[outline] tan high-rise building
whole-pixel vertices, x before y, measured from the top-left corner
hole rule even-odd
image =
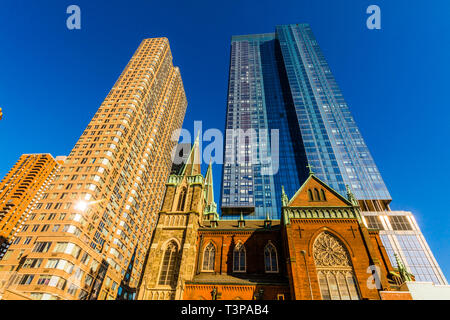
[[[32,238],[27,243],[21,242],[11,245],[6,258],[0,261],[0,272],[9,272],[10,276],[3,286],[3,299],[129,299],[133,297],[143,266],[156,218],[164,194],[165,184],[171,168],[171,152],[176,143],[171,138],[174,130],[181,128],[187,106],[187,102],[179,70],[173,66],[169,43],[166,38],[154,38],[143,41],[64,163],[47,192],[19,234],[22,239]]]
[[[23,239],[19,237],[15,237],[37,202],[42,196],[43,192],[47,189],[61,163],[53,158],[50,154],[23,154],[16,163],[6,175],[0,183],[0,258],[3,256],[12,241],[19,242]]]

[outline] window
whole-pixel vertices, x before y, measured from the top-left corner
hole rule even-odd
[[[364,216],[364,220],[365,219],[367,223],[367,227],[370,229],[375,229],[384,230],[384,228],[378,216]]]
[[[327,232],[322,232],[316,239],[313,246],[313,254],[316,267],[318,274],[318,278],[322,300],[360,300],[350,257],[345,247],[338,238]]]
[[[19,282],[20,285],[27,285],[31,283],[34,277],[34,275],[23,275]]]
[[[66,285],[66,280],[58,276],[51,276],[51,277],[47,283],[47,280],[48,279],[43,280],[46,282],[45,285],[47,285],[51,287],[55,287],[59,289],[64,290],[64,289]],[[40,276],[45,278],[49,276],[47,276]]]
[[[177,275],[176,269],[178,261],[178,246],[175,241],[171,241],[167,246],[164,254],[160,274],[159,281],[159,285],[167,285],[174,286],[176,285]]]
[[[93,277],[88,274],[87,274],[85,278],[85,284],[86,286],[90,286],[93,280]]]
[[[87,253],[83,253],[81,260],[82,263],[86,265],[89,263],[90,257]]]
[[[76,285],[72,284],[71,283],[68,289],[68,293],[71,295],[75,295],[78,288]]]
[[[43,275],[44,276],[40,276],[37,282],[38,285],[48,285],[51,279],[51,276]]]
[[[314,188],[314,197],[315,201],[320,201],[320,195],[318,189]]]
[[[326,198],[325,190],[321,189],[320,188],[320,193],[319,190],[316,188],[312,189],[308,189],[307,194],[308,192],[308,201],[327,201]]]
[[[311,190],[309,188],[308,190],[308,201],[314,201],[313,195]]]
[[[74,274],[74,278],[77,280],[81,280],[82,276],[83,278],[84,272],[85,271],[83,271],[79,268],[77,268]],[[73,265],[72,266],[73,268]]]
[[[186,195],[187,191],[185,187],[184,187],[180,194],[179,198],[177,211],[183,211],[185,206]]]
[[[326,198],[325,192],[322,188],[320,191],[321,195],[321,201],[327,201]]]
[[[55,268],[58,263],[59,260],[57,259],[49,259],[46,264],[45,268]]]
[[[37,242],[34,247],[33,250],[33,252],[47,252],[51,245],[51,242]]]
[[[81,300],[87,300],[88,294],[86,291],[82,290],[81,289],[78,299]]]
[[[268,273],[274,273],[278,272],[277,253],[275,246],[269,241],[264,250],[265,271]]]
[[[395,230],[413,230],[411,225],[408,220],[406,216],[389,216],[389,220],[394,231]]]
[[[42,262],[42,259],[26,259],[26,260],[23,265],[22,268],[39,268]]]
[[[72,273],[74,266],[75,265],[70,262],[62,259],[60,260],[59,260],[57,265],[56,268],[60,270],[63,270],[70,274]]]
[[[214,271],[215,253],[215,249],[214,245],[210,242],[206,247],[204,251],[203,260],[203,265],[202,270],[205,271]]]
[[[233,271],[236,272],[245,272],[246,270],[246,254],[245,247],[240,242],[235,246],[233,254]]]
[[[78,258],[79,255],[81,251],[81,248],[76,245],[72,243],[60,242],[58,242],[55,246],[54,250],[52,251],[55,253],[64,253],[69,254],[76,258]]]

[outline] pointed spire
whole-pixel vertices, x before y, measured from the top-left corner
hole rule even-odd
[[[289,201],[289,199],[285,192],[284,186],[282,184],[282,195],[281,199],[282,201],[282,205],[283,207],[288,205]]]
[[[406,268],[400,258],[395,252],[394,255],[397,265],[397,269],[399,274],[401,278],[404,282],[409,281],[413,281],[412,275],[408,272]]]
[[[349,185],[346,184],[347,196],[348,199],[352,204],[357,206],[358,204],[357,200],[356,199],[349,186]]]
[[[199,134],[198,132],[196,139],[185,164],[182,171],[180,175],[184,175],[193,176],[201,174],[201,162],[199,146]]]
[[[394,253],[394,255],[397,265],[398,270],[402,269],[403,268],[403,264],[400,259],[398,255],[396,254],[398,253]]]
[[[206,195],[205,193],[205,198],[207,205],[213,203],[214,201],[214,194],[213,181],[212,164],[211,160],[210,160],[206,175],[205,176],[205,189]]]
[[[205,176],[204,185],[204,197],[206,204],[205,203],[204,214],[205,214],[209,216],[214,217],[214,219],[218,218],[217,207],[217,205],[214,200],[213,174],[212,169],[212,164],[211,159]]]
[[[243,216],[243,212],[241,211],[240,215],[240,219],[238,221],[238,227],[240,228],[244,228],[245,226],[245,221]]]
[[[264,227],[266,228],[270,228],[272,224],[272,221],[271,221],[269,212],[267,212],[266,216],[266,220],[264,222]]]

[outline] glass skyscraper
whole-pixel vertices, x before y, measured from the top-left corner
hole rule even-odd
[[[347,184],[358,200],[366,223],[369,228],[378,228],[392,264],[397,266],[393,254],[397,253],[411,273],[420,281],[430,281],[440,285],[448,283],[441,270],[411,213],[402,211],[390,211],[391,197],[387,189],[320,48],[308,24],[277,25],[274,33],[232,36],[226,120],[225,158],[221,199],[222,219],[235,219],[242,213],[246,219],[265,219],[268,214],[273,219],[280,219],[282,185],[289,198],[293,196],[307,178],[309,170],[345,197]],[[266,174],[265,170],[270,164],[261,160],[261,149],[266,148],[265,129],[271,146],[279,142],[279,149],[272,153],[272,168],[276,168],[276,174]],[[235,132],[239,129],[244,132],[242,140]],[[278,134],[269,134],[275,129]]]
[[[368,212],[363,212],[363,220],[368,228],[379,230],[382,242],[386,250],[392,265],[397,268],[396,260],[394,253],[398,255],[399,258],[408,270],[408,271],[414,275],[416,281],[427,282],[432,282],[439,285],[448,285],[447,281],[440,267],[426,241],[412,213],[408,211],[398,211]]]
[[[254,129],[246,143],[239,144],[232,132],[226,132],[225,157],[221,203],[225,217],[229,207],[256,207],[251,218],[265,218],[267,214],[278,219],[280,214],[279,202],[282,184],[289,197],[293,195],[307,177],[309,166],[318,177],[342,194],[346,195],[346,185],[349,185],[358,200],[368,201],[367,210],[383,210],[391,200],[389,193],[362,137],[309,25],[305,24],[276,26],[275,33],[237,36],[232,37],[226,126],[226,130],[239,129]],[[278,158],[272,154],[272,163],[279,171],[273,175],[264,175],[264,163],[245,161],[236,161],[235,157],[240,154],[258,156],[262,142],[260,131],[267,130],[271,133],[273,129],[278,130],[279,147]],[[273,134],[268,136],[272,145],[276,138]]]

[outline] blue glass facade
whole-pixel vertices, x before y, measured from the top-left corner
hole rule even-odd
[[[349,185],[358,200],[391,200],[390,195],[353,118],[340,90],[315,38],[309,25],[305,24],[298,25],[284,25],[276,27],[276,34],[279,41],[287,74],[296,113],[308,161],[318,177],[324,180],[338,192],[345,194],[345,184]]]
[[[350,186],[356,197],[361,200],[390,200],[390,196],[376,166],[354,121],[324,57],[308,24],[276,26],[276,33],[239,36],[232,37],[226,125],[226,129],[254,130],[243,143],[238,143],[234,135],[227,131],[225,142],[225,157],[221,201],[221,208],[255,207],[255,211],[249,218],[264,219],[268,213],[273,218],[280,218],[281,185],[289,196],[293,196],[308,175],[307,164],[311,165],[316,175],[342,194],[346,194],[346,183]],[[264,164],[251,162],[251,157],[257,157],[262,141],[258,131],[278,129],[279,143],[279,156],[272,159],[279,172],[273,175],[263,175]],[[246,162],[236,160],[237,155],[245,155]]]
[[[266,107],[264,80],[261,57],[261,46],[275,40],[274,34],[259,34],[261,35],[237,36],[232,38],[226,126],[227,131],[225,142],[225,158],[223,172],[222,195],[221,199],[222,207],[256,207],[255,214],[256,218],[264,217],[268,210],[272,216],[276,216],[278,211],[276,197],[274,191],[274,176],[261,174],[261,164],[253,164],[251,160],[253,153],[258,153],[258,135],[250,135],[248,142],[241,145],[229,130],[240,129],[247,131],[253,129],[255,133],[262,129],[268,129],[268,111]],[[237,162],[237,157],[240,153],[244,155],[244,161]],[[256,150],[251,148],[256,145]]]

